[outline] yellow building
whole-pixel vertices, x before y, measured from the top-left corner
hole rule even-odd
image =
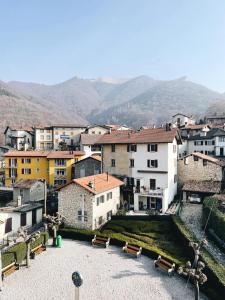
[[[86,153],[82,151],[10,151],[5,154],[5,185],[9,187],[13,185],[17,180],[24,179],[45,179],[47,184],[50,186],[59,186],[68,183],[71,179],[72,164],[81,159]]]

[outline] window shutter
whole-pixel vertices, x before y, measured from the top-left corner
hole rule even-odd
[[[155,148],[156,153],[158,150],[158,145],[156,143]]]
[[[155,166],[157,169],[158,165],[158,160],[155,160]]]
[[[130,147],[128,143],[127,148],[127,152],[130,152]]]

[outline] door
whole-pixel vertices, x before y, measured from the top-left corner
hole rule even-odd
[[[151,190],[155,190],[156,188],[156,179],[150,179],[150,188]]]
[[[81,168],[80,171],[80,178],[85,177],[85,168]]]
[[[220,156],[224,156],[224,148],[222,146],[220,149]]]
[[[140,179],[137,179],[136,182],[136,192],[139,193],[140,191]]]
[[[147,197],[147,208],[149,211],[150,207],[150,197]]]
[[[36,224],[37,222],[37,210],[35,209],[36,210],[32,210],[32,226]]]

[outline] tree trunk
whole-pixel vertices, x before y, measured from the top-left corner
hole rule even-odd
[[[195,282],[195,300],[199,300],[199,285],[197,279]]]
[[[57,230],[56,226],[53,226],[53,246],[56,247],[56,240],[57,234]]]
[[[26,254],[26,265],[28,269],[30,266],[30,251],[31,245],[30,247],[30,242],[28,242],[27,244],[27,248],[26,251],[27,249]]]

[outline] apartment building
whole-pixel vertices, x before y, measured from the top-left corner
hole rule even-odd
[[[71,180],[72,176],[72,166],[75,162],[84,157],[85,153],[82,151],[9,151],[4,155],[5,161],[5,185],[9,187],[13,185],[16,182],[21,179],[44,179],[48,185],[53,187],[65,184]]]
[[[18,150],[25,150],[32,149],[34,146],[34,132],[33,128],[27,127],[28,128],[24,128],[8,126],[7,127],[4,132],[5,138],[5,145],[15,149]]]
[[[101,145],[98,144],[98,141],[101,137],[101,135],[96,134],[92,134],[82,133],[84,134],[80,134],[79,140],[78,145],[79,143],[79,148],[80,150],[85,152],[87,157],[91,156],[93,154],[101,154]]]
[[[34,133],[35,147],[36,150],[49,150],[53,149],[53,128],[50,126],[45,127],[43,126],[38,126],[40,127],[35,127]]]
[[[164,213],[173,199],[177,192],[177,166],[178,146],[181,142],[181,138],[177,129],[171,129],[168,124],[165,128],[149,129],[144,129],[138,132],[126,131],[118,131],[109,135],[105,135],[98,141],[102,146],[102,164],[103,172],[108,172],[123,179],[126,184],[123,190],[123,201],[128,203],[128,208],[132,203],[135,211],[156,210]]]
[[[99,228],[106,222],[112,218],[110,217],[118,211],[120,204],[120,187],[125,183],[110,175],[105,173],[92,176],[85,177],[74,180],[68,184],[58,189],[58,212],[65,217],[65,224],[77,228],[81,228],[93,230]]]
[[[190,124],[195,124],[195,118],[194,120],[193,116],[189,116],[182,113],[178,113],[172,116],[172,124],[179,128],[182,126],[184,126]]]

